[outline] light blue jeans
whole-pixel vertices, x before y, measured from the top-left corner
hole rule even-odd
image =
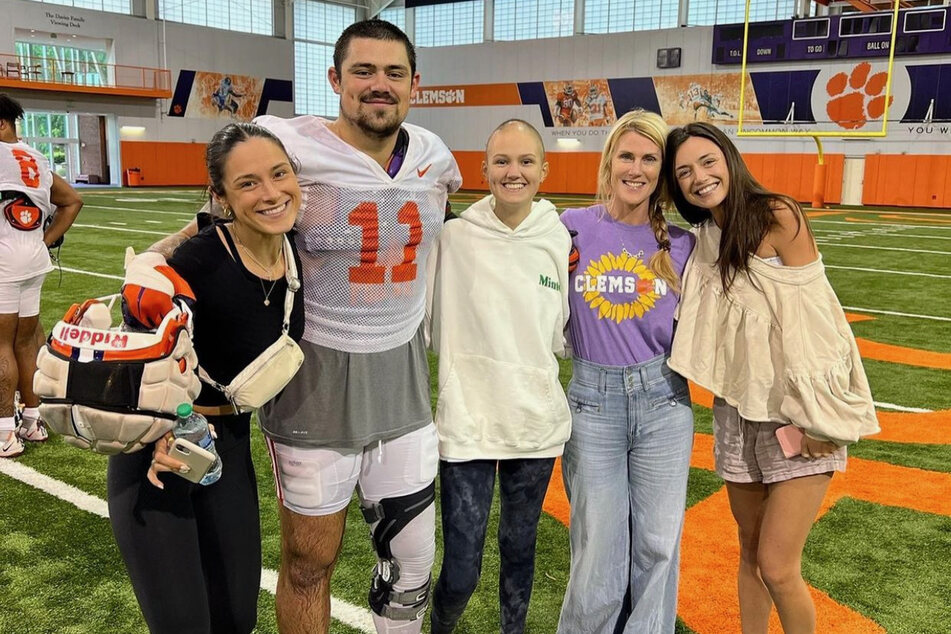
[[[693,437],[693,417],[686,380],[668,368],[665,355],[645,362],[627,367],[603,366],[575,358],[568,392],[573,428],[563,456],[563,477],[570,504],[571,570],[558,628],[559,634],[666,634],[675,631],[680,541],[685,510],[686,488]]]

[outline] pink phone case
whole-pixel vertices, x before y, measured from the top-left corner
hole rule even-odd
[[[789,424],[778,428],[775,433],[784,455],[787,458],[792,458],[801,454],[801,444],[804,433],[801,429],[791,424]]]

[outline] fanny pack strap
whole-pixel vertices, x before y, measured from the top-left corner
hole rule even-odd
[[[282,327],[282,335],[288,335],[295,294],[301,287],[292,246],[286,233],[283,237],[283,251],[285,262],[285,276],[287,284],[284,301],[284,311]],[[215,381],[199,364],[198,371],[199,378],[224,394],[227,387]]]
[[[285,335],[289,332],[291,316],[294,302],[294,295],[301,287],[297,268],[292,247],[286,233],[283,238],[283,248],[285,263],[285,275],[287,286],[284,302],[284,311],[282,329]]]

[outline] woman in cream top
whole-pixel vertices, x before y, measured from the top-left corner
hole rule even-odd
[[[846,445],[879,431],[871,396],[855,341],[840,305],[828,281],[807,220],[799,205],[789,197],[769,192],[754,180],[733,143],[715,126],[695,122],[670,132],[664,170],[667,187],[682,216],[697,228],[697,246],[685,272],[677,330],[669,364],[676,371],[713,392],[716,471],[725,479],[732,512],[739,528],[741,552],[738,583],[742,631],[747,634],[767,632],[770,609],[774,604],[786,633],[815,632],[815,608],[801,573],[802,549],[834,471],[845,471]],[[798,455],[785,456],[776,435],[797,430]]]

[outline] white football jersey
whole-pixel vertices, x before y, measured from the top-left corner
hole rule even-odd
[[[301,212],[297,220],[297,243],[301,258],[306,320],[304,339],[322,346],[353,353],[372,353],[391,349],[410,341],[424,317],[428,255],[442,227],[447,196],[461,186],[461,175],[453,156],[439,137],[420,127],[403,124],[410,138],[403,163],[397,175],[391,178],[375,160],[343,141],[327,127],[327,121],[311,115],[288,119],[262,115],[254,121],[278,135],[292,157],[301,163],[299,178],[303,196]]]
[[[0,142],[0,191],[5,193],[0,203],[0,280],[9,282],[23,280],[48,272],[53,268],[48,251],[43,241],[43,221],[52,214],[51,201],[52,173],[47,159],[35,149],[23,142],[11,143]],[[8,198],[13,192],[25,194],[36,207],[15,204]]]

